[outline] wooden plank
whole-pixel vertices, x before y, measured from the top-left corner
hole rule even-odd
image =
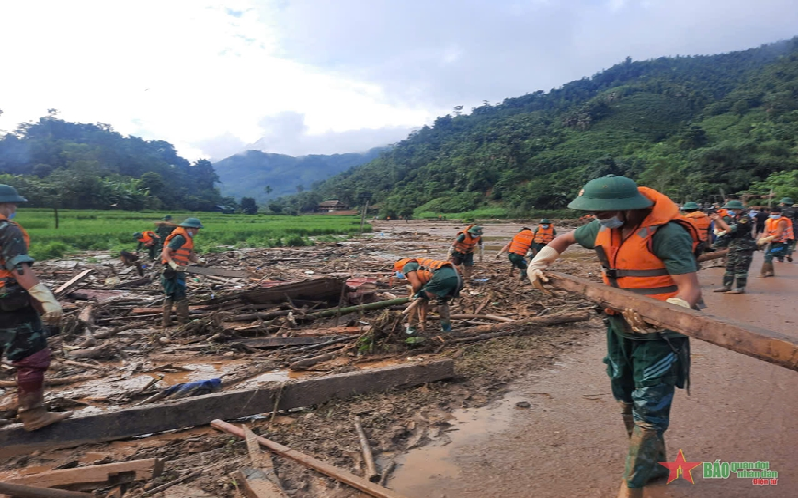
[[[6,482],[0,482],[0,496],[7,496],[19,498],[92,498],[94,495],[87,493],[45,488],[14,484],[10,484]]]
[[[287,346],[305,345],[320,344],[328,341],[334,337],[326,336],[321,337],[306,336],[302,337],[271,337],[259,338],[237,339],[228,344],[242,344],[254,348],[271,348]]]
[[[246,278],[251,274],[245,270],[237,270],[218,268],[194,266],[190,265],[186,267],[186,272],[193,274],[215,276],[233,278]]]
[[[337,303],[341,290],[345,282],[342,278],[322,277],[295,282],[280,283],[266,288],[245,291],[240,294],[246,301],[260,304],[285,302],[287,297],[291,299],[302,299],[332,302]]]
[[[334,399],[445,380],[454,376],[454,362],[447,359],[423,363],[417,363],[338,374],[317,378],[289,381],[282,385],[267,384],[255,389],[218,393],[116,411],[75,417],[33,432],[25,432],[19,424],[0,429],[0,458],[29,453],[39,449],[77,446],[81,444],[114,440],[169,430],[208,424],[215,418],[228,419],[271,412],[278,392],[282,391],[279,402],[281,410],[310,406]]]
[[[376,467],[370,445],[367,437],[362,427],[360,416],[355,415],[354,420],[355,428],[358,435],[366,467],[366,474],[370,483],[379,482],[381,475],[376,471]]]
[[[293,449],[259,436],[257,439],[258,443],[271,451],[283,457],[290,459],[315,470],[377,498],[404,498],[404,496],[392,490],[385,488],[339,468]],[[240,437],[244,437],[243,431],[237,427],[219,420],[214,420],[211,425],[217,429]]]
[[[64,295],[73,287],[87,277],[94,269],[88,269],[83,271],[59,287],[54,291],[55,298],[60,298]]]
[[[122,474],[132,474],[134,480],[149,480],[159,476],[163,470],[163,460],[154,459],[147,459],[101,465],[96,465],[67,469],[54,470],[4,481],[12,484],[33,485],[46,488],[79,484],[105,483]]]
[[[270,480],[262,478],[262,473],[254,469],[242,469],[234,473],[233,477],[240,486],[244,494],[248,498],[288,498],[284,491]]]
[[[551,284],[560,289],[579,293],[604,307],[620,310],[631,308],[638,312],[648,323],[671,330],[732,350],[736,352],[798,371],[798,339],[781,333],[674,305],[602,284],[555,272],[546,272]]]

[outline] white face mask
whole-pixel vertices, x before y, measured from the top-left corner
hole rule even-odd
[[[194,232],[192,231],[186,231],[187,235],[191,238],[193,239],[194,235]]]
[[[621,219],[619,219],[617,215],[607,219],[599,219],[601,225],[609,229],[613,229],[620,228],[625,223]]]
[[[778,219],[782,216],[779,214],[773,214],[768,217],[771,219]]]
[[[727,210],[727,213],[732,216],[734,216],[736,213],[736,211],[732,210]]]
[[[549,225],[547,224],[545,224],[540,226],[544,229],[548,229],[549,227]]]

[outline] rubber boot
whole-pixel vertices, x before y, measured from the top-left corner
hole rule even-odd
[[[173,301],[170,299],[165,299],[163,304],[163,308],[162,327],[166,328],[171,326],[171,316]]]
[[[643,498],[643,488],[628,488],[626,482],[622,481],[621,487],[617,496],[619,498]]]
[[[620,401],[619,404],[621,405],[622,413],[621,411],[623,421],[628,437],[631,437],[632,433],[634,429],[633,404]]]
[[[473,267],[464,265],[463,268],[463,274],[464,280],[465,282],[469,282],[471,281],[472,269]]]
[[[443,301],[439,303],[439,313],[440,319],[441,331],[446,333],[451,332],[452,328],[450,314],[450,310],[448,302]]]
[[[720,288],[714,290],[713,292],[727,292],[732,290],[732,286],[734,281],[734,276],[724,275],[723,280],[723,286]]]
[[[26,431],[34,431],[71,417],[72,412],[52,413],[48,412],[44,405],[44,392],[43,388],[44,378],[44,373],[50,365],[51,358],[49,349],[44,349],[12,364],[17,368],[16,376],[17,380],[17,412],[19,420],[23,423]]]
[[[176,302],[177,319],[178,325],[183,325],[187,323],[189,319],[189,304],[188,300],[184,298]]]
[[[771,262],[764,262],[761,268],[759,277],[762,278],[770,277],[775,276],[774,267],[773,263]]]

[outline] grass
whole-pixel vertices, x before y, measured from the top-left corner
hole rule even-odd
[[[59,210],[59,228],[55,229],[53,210],[20,208],[16,220],[29,232],[31,239],[31,255],[38,260],[57,258],[84,250],[96,250],[117,253],[121,250],[134,250],[138,244],[132,233],[156,229],[154,224],[167,213],[155,212],[95,211],[91,210]],[[173,221],[179,222],[188,217],[198,217],[205,227],[195,239],[198,252],[220,252],[228,248],[300,246],[313,245],[316,240],[328,241],[336,240],[336,236],[359,233],[359,216],[304,215],[300,216],[256,215],[243,215],[237,214],[172,212]],[[371,232],[371,225],[366,225],[363,230]]]

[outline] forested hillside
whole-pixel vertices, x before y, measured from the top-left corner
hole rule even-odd
[[[611,173],[628,175],[679,200],[711,200],[713,196],[749,190],[765,193],[774,185],[778,194],[797,193],[798,153],[798,38],[748,50],[719,55],[664,58],[645,61],[627,60],[589,78],[569,83],[547,93],[539,91],[492,105],[487,102],[467,115],[447,115],[416,132],[370,163],[350,170],[289,201],[298,206],[311,205],[323,198],[358,200],[369,196],[380,205],[383,214],[466,211],[488,205],[500,205],[518,216],[533,209],[562,209],[587,180]]]
[[[352,153],[328,155],[312,155],[297,157],[252,150],[226,158],[213,164],[221,182],[222,194],[238,198],[246,196],[262,201],[296,193],[297,191],[310,190],[313,185],[355,166],[371,161],[388,147],[377,147],[363,153]]]
[[[149,141],[134,137],[126,137],[112,130],[109,125],[66,122],[56,117],[54,111],[47,117],[41,118],[38,122],[21,124],[16,130],[0,138],[0,183],[15,185],[30,202],[33,207],[79,208],[140,210],[145,208],[205,211],[213,209],[216,205],[233,203],[232,199],[223,199],[214,184],[219,181],[210,162],[202,159],[193,164],[177,154],[172,144],[164,141]]]

